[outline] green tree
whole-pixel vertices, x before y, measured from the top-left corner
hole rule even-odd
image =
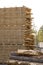
[[[38,33],[38,40],[39,42],[43,42],[43,25],[42,25]]]

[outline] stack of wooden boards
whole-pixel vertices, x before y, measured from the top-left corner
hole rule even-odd
[[[6,65],[32,65],[28,63],[22,63],[24,62],[21,63],[15,62],[13,63],[9,63]]]
[[[34,46],[32,45],[35,45],[34,40],[34,36],[32,32],[32,24],[31,19],[32,21],[31,13],[32,15],[31,10],[32,9],[26,8],[25,11],[25,23],[26,21],[25,26],[25,31],[24,35],[25,45],[27,49],[34,49]]]
[[[32,30],[31,29],[32,27],[31,22],[32,24],[31,19],[32,21],[31,14],[31,9],[24,6],[22,7],[16,7],[12,8],[14,7],[8,8],[0,8],[0,61],[3,60],[1,61],[6,60],[10,59],[9,58],[10,53],[18,50],[19,49],[33,49],[35,48],[31,45],[34,45],[34,35],[32,35]],[[5,59],[4,60],[4,58],[5,58]]]

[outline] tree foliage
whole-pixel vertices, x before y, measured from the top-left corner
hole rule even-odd
[[[43,42],[43,27],[42,25],[38,33],[38,40],[39,42]]]

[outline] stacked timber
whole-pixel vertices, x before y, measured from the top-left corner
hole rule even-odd
[[[34,46],[34,35],[32,33],[32,24],[31,19],[32,21],[31,13],[31,9],[30,8],[26,8],[25,11],[25,23],[26,21],[25,26],[25,33],[24,34],[25,46],[27,49],[34,49],[33,44]]]
[[[7,65],[19,65],[18,62],[13,62],[15,63],[7,63]]]
[[[0,61],[4,61],[2,60],[7,61],[9,58],[9,54],[10,56],[11,52],[17,51],[19,49],[33,49],[35,48],[31,46],[34,45],[34,37],[31,32],[31,26],[32,28],[31,23],[32,23],[31,20],[32,20],[31,15],[31,9],[23,6],[24,7],[18,7],[12,8],[14,7],[8,8],[0,8]]]
[[[30,63],[24,63],[26,62],[22,63],[24,62],[18,63],[19,62],[15,62],[13,63],[7,63],[7,65],[30,65]]]

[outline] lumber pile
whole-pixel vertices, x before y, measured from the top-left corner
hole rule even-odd
[[[24,6],[22,7],[16,7],[12,8],[14,7],[8,8],[0,8],[0,59],[4,60],[3,59],[6,60],[10,59],[9,58],[10,53],[18,50],[19,49],[33,49],[35,48],[31,45],[34,45],[34,35],[32,35],[32,29],[31,31],[32,26],[31,22],[32,24],[31,19],[32,21],[31,14],[31,9]],[[6,59],[4,59],[4,58],[5,58]]]
[[[27,8],[25,10],[25,20],[26,18],[25,23],[26,21],[25,26],[25,31],[24,35],[25,45],[27,49],[34,49],[33,44],[34,46],[34,35],[32,33],[32,24],[31,19],[32,21],[31,13],[31,9]]]

